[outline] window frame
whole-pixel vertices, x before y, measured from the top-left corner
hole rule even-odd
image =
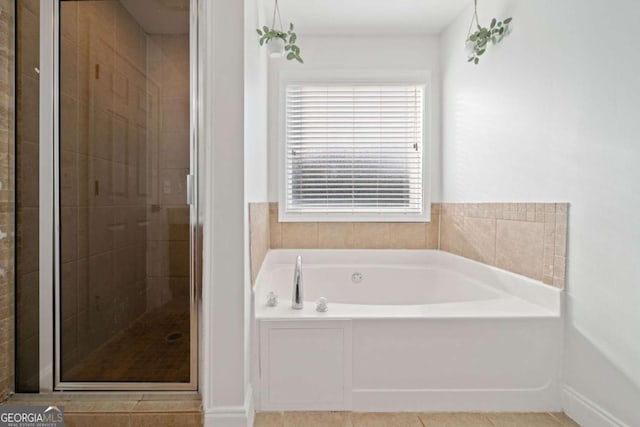
[[[278,109],[277,113],[278,127],[277,137],[278,143],[278,207],[279,221],[284,222],[431,222],[431,144],[433,127],[432,76],[430,70],[391,70],[387,71],[355,70],[344,71],[328,70],[320,70],[308,71],[280,71],[278,86]],[[286,86],[295,84],[341,84],[420,85],[424,87],[422,161],[422,213],[396,213],[382,212],[378,213],[352,212],[312,212],[286,211],[287,202],[286,133]]]

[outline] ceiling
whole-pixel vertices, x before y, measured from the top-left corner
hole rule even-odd
[[[137,21],[147,34],[185,34],[189,32],[189,0],[120,0],[121,3]]]
[[[465,7],[472,4],[472,0],[278,0],[282,19],[285,26],[292,20],[295,24],[298,33],[313,35],[437,35],[462,12]],[[274,0],[256,0],[262,3],[264,24],[271,25],[272,21]]]
[[[290,21],[295,22],[297,33],[313,35],[437,35],[449,24],[468,6],[472,4],[472,0],[278,0],[283,21],[286,27]],[[189,0],[120,0],[121,4],[130,12],[148,34],[187,34],[189,26]],[[255,0],[262,4],[263,24],[271,25],[274,0]]]

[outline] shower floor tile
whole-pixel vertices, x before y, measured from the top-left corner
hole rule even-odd
[[[116,335],[105,344],[63,373],[62,378],[65,382],[189,382],[190,368],[189,312],[183,301],[173,300],[163,306],[144,314],[127,329]]]

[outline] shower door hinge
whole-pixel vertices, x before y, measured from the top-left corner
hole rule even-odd
[[[186,177],[186,182],[187,204],[189,205],[193,205],[195,200],[194,195],[194,175],[189,173]]]

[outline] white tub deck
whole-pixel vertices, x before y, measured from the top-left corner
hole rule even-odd
[[[505,317],[528,318],[560,317],[561,291],[534,280],[441,251],[418,250],[275,250],[269,252],[256,282],[255,291],[255,313],[257,319],[300,319],[329,318],[337,319],[376,318],[498,318]],[[297,255],[302,255],[305,305],[303,310],[291,310],[291,304],[294,263]],[[323,296],[329,300],[329,312],[321,313],[315,312],[315,301]],[[266,305],[267,295],[271,290],[279,296],[279,305],[271,308]],[[361,283],[352,283],[352,273],[359,273],[363,276]]]

